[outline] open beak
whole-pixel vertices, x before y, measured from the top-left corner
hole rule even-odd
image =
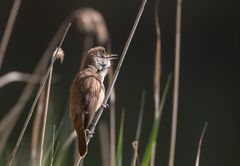
[[[105,58],[111,60],[119,58],[118,57],[118,55],[116,54],[110,54]]]

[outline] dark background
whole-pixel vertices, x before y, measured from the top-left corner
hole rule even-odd
[[[176,166],[193,166],[196,155],[198,140],[205,122],[208,121],[208,126],[203,143],[201,161],[200,165],[213,166],[240,165],[239,157],[240,153],[240,135],[239,131],[240,121],[239,105],[240,91],[239,67],[240,43],[240,19],[239,4],[238,0],[203,0],[199,1],[183,0],[182,19],[181,64],[178,129],[176,151]],[[141,2],[136,0],[50,0],[33,1],[23,0],[1,70],[1,75],[14,70],[25,72],[32,72],[52,37],[65,17],[74,10],[83,7],[93,7],[102,13],[107,24],[112,41],[112,52],[120,54],[125,44]],[[120,112],[122,108],[126,108],[126,118],[123,161],[124,165],[129,165],[132,152],[131,143],[134,139],[142,90],[145,89],[147,93],[142,133],[140,143],[140,157],[142,156],[152,124],[154,114],[152,91],[156,33],[154,25],[154,9],[155,1],[149,0],[128,52],[116,84],[117,102],[117,127],[119,126]],[[67,98],[71,82],[79,67],[82,49],[83,36],[72,27],[63,45],[65,53],[65,60],[61,66],[58,62],[55,66],[54,73],[59,77],[59,81],[55,84],[52,97],[60,104],[59,108],[66,108],[68,103]],[[159,10],[162,38],[162,85],[164,85],[168,76],[173,70],[175,35],[175,24],[176,4],[175,0],[160,0]],[[164,110],[159,133],[156,157],[157,161],[156,165],[167,165],[169,151],[170,129],[172,105],[172,89],[167,97],[167,104]],[[14,83],[0,89],[0,116],[3,117],[16,101],[22,90],[24,83]],[[0,37],[2,37],[13,0],[1,0],[0,5]],[[90,152],[85,163],[89,165],[98,165],[101,161],[100,151]],[[91,143],[90,148],[99,148],[97,136]],[[17,138],[12,136],[9,142],[12,147]],[[107,110],[103,115],[103,119],[108,120]],[[60,109],[59,114],[63,112],[67,109]],[[25,119],[24,115],[21,119]]]

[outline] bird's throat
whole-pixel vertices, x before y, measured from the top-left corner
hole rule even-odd
[[[102,82],[103,82],[105,78],[108,73],[108,70],[106,69],[102,69],[104,70],[98,71],[98,75],[99,75]]]

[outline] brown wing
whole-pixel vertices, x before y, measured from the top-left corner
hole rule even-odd
[[[96,77],[92,76],[88,76],[88,77],[82,80],[80,85],[79,88],[80,88],[79,90],[81,94],[80,103],[82,111],[83,109],[84,115],[84,128],[86,129],[91,121],[95,112],[97,111],[97,107],[99,104],[99,97],[101,90],[101,83]]]
[[[88,75],[79,73],[76,77],[73,84],[71,89],[70,100],[70,110],[71,116],[75,130],[76,130],[78,137],[79,152],[81,156],[84,156],[87,152],[86,132],[85,129],[87,128],[93,117],[98,108],[99,102],[103,102],[99,100],[100,91],[101,93],[102,84],[98,77],[94,75]]]
[[[70,113],[73,125],[76,131],[78,140],[78,144],[79,152],[80,156],[84,156],[87,152],[87,146],[86,133],[84,127],[84,120],[82,116],[81,116],[83,111],[81,107],[80,98],[81,98],[80,87],[79,89],[80,84],[79,80],[81,80],[81,76],[82,75],[78,74],[75,79],[72,85],[70,95]]]

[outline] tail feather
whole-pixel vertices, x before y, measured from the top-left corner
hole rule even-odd
[[[80,129],[77,133],[78,139],[78,143],[79,153],[81,157],[84,157],[86,155],[88,148],[87,150],[87,146],[86,131],[84,129]]]

